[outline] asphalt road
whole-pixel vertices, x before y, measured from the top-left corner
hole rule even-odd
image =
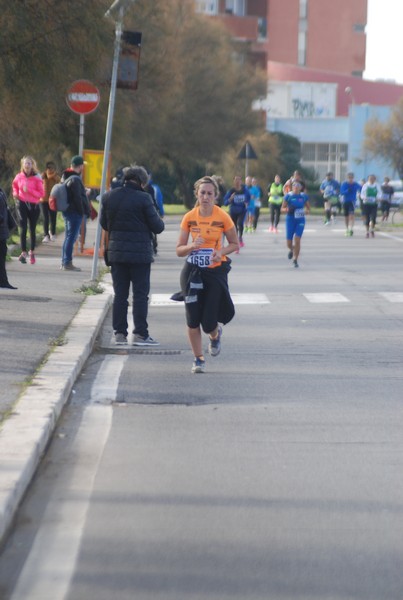
[[[213,599],[399,600],[403,597],[402,472],[403,467],[402,348],[403,294],[401,268],[403,233],[385,232],[367,241],[359,224],[353,238],[345,238],[341,222],[328,230],[315,218],[308,220],[298,270],[287,261],[284,237],[261,230],[245,238],[246,246],[234,260],[229,282],[236,304],[236,317],[224,330],[221,356],[207,359],[207,372],[201,376],[190,373],[192,359],[185,335],[183,307],[166,301],[177,288],[181,260],[173,256],[178,226],[171,223],[160,239],[160,254],[153,266],[153,294],[150,309],[150,333],[162,343],[157,350],[115,349],[108,316],[97,346],[80,377],[37,476],[18,515],[17,523],[0,558],[0,598],[7,600]]]

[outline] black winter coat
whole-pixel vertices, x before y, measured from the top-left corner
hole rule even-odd
[[[90,217],[90,207],[85,188],[80,176],[72,169],[68,169],[64,171],[61,180],[62,182],[69,181],[66,185],[69,203],[69,207],[67,208],[66,213],[71,213],[73,212],[83,216]]]
[[[159,216],[155,208],[150,195],[142,190],[141,186],[129,180],[121,187],[112,190],[104,194],[102,198],[101,219],[100,223],[103,229],[108,232],[109,239],[108,244],[108,260],[110,264],[117,263],[152,263],[152,255],[151,233],[158,234],[162,232],[165,226],[163,221]]]

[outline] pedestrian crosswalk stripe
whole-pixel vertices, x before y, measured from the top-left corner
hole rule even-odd
[[[350,302],[346,297],[339,293],[306,293],[302,295],[304,295],[310,303],[331,303]]]
[[[379,294],[392,303],[403,303],[403,292],[380,292]]]
[[[273,297],[270,301],[266,294],[260,293],[253,294],[243,293],[230,293],[235,305],[267,305],[273,303]],[[342,294],[333,292],[334,293],[304,293],[303,296],[311,303],[318,304],[347,303],[352,301]],[[174,301],[170,299],[170,294],[152,294],[150,300],[150,306],[155,307],[165,307],[170,306],[183,307],[183,302]],[[379,295],[391,303],[403,303],[403,292],[379,292]]]
[[[233,301],[235,305],[262,305],[270,303],[266,295],[257,293],[258,294],[250,294],[246,293],[242,294],[232,293],[231,296]],[[179,302],[171,300],[169,294],[152,294],[150,301],[150,306],[154,307],[158,307],[175,306],[183,307],[183,302]]]

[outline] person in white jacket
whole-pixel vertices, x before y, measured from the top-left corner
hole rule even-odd
[[[377,181],[375,175],[369,175],[367,182],[363,186],[361,190],[362,208],[363,209],[364,225],[366,229],[366,237],[375,236],[375,229],[378,205],[378,201],[381,199],[382,193],[381,187]]]

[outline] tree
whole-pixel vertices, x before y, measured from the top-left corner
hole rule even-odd
[[[381,157],[393,167],[399,173],[399,177],[403,180],[403,97],[393,109],[390,118],[387,122],[380,122],[379,119],[372,119],[366,124],[365,129],[364,150],[373,156]]]
[[[27,0],[15,2],[0,0],[1,27],[2,33],[0,40],[0,101],[2,108],[2,118],[0,122],[0,169],[2,178],[10,178],[23,154],[30,153],[43,162],[50,158],[60,160],[65,149],[77,149],[78,131],[77,116],[73,115],[66,105],[65,98],[68,87],[74,80],[82,78],[90,79],[97,76],[100,67],[106,59],[106,49],[112,45],[112,33],[103,16],[108,3],[100,0],[75,0],[67,3],[56,0]],[[103,131],[96,127],[95,131]]]
[[[149,2],[139,0],[136,21],[143,30],[144,46],[142,53],[141,82],[133,102],[128,128],[133,132],[132,144],[135,154],[148,163],[167,162],[176,174],[180,193],[186,206],[193,205],[193,185],[195,173],[203,174],[206,164],[218,162],[228,149],[237,145],[239,140],[248,132],[254,131],[258,126],[258,117],[252,109],[252,101],[266,85],[265,79],[233,59],[233,48],[226,30],[207,17],[195,13],[194,0],[155,0],[152,7]]]

